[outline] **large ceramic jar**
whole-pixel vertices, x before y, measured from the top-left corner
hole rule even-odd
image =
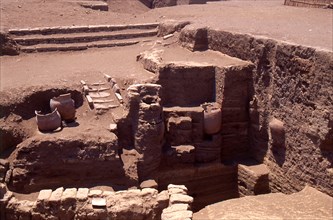
[[[57,97],[52,98],[50,101],[50,107],[53,112],[54,109],[58,109],[59,114],[60,113],[62,120],[68,121],[72,121],[75,120],[75,114],[76,112],[75,107],[75,103],[73,99],[72,100],[71,95],[69,92],[68,94],[64,94]]]
[[[222,118],[221,108],[219,104],[215,103],[206,103],[201,106],[204,108],[204,131],[205,133],[210,135],[215,134],[219,132],[221,128]]]
[[[35,111],[37,124],[39,130],[43,132],[46,132],[53,131],[61,127],[62,123],[61,117],[56,108],[54,111],[48,114],[43,114],[39,111]]]

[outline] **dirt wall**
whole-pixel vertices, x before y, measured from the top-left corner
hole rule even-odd
[[[123,165],[118,154],[118,145],[116,135],[104,135],[95,136],[88,133],[74,134],[59,134],[48,136],[41,135],[30,138],[19,144],[12,155],[13,159],[10,168],[12,175],[8,185],[14,191],[23,193],[36,191],[45,188],[54,188],[63,186],[68,187],[76,186],[85,187],[96,183],[119,186],[128,184],[124,171]]]
[[[284,4],[290,6],[304,7],[319,8],[325,8],[329,5],[331,4],[331,0],[285,0]]]
[[[195,167],[191,166],[187,167],[174,167],[174,169],[164,170],[160,170],[158,179],[159,183],[159,190],[163,190],[167,188],[168,183],[173,182],[176,184],[181,184],[185,185],[188,189],[188,194],[194,198],[194,202],[192,206],[192,210],[199,210],[207,205],[224,200],[238,197],[237,176],[237,167],[233,166],[226,166],[218,163],[210,164],[203,164]]]
[[[192,66],[188,64],[170,64],[163,67],[159,69],[159,74],[156,83],[162,85],[162,100],[164,106],[184,106],[199,105],[205,102],[212,102],[214,99],[214,87],[215,83],[214,76],[215,78],[214,72],[215,68],[212,66],[204,66],[202,65]],[[193,91],[201,91],[201,93]]]
[[[222,161],[227,161],[244,158],[248,157],[249,143],[248,134],[249,120],[248,104],[250,100],[251,89],[250,91],[253,67],[252,63],[247,65],[242,65],[223,68],[216,68],[215,79],[216,100],[222,107],[221,136],[222,137],[221,144],[221,157]]]
[[[233,33],[217,30],[203,29],[207,33],[206,37],[200,36],[196,38],[195,30],[185,26],[180,37],[181,43],[189,49],[193,49],[195,45],[199,45],[245,60],[252,61],[256,66],[254,72],[250,108],[250,121],[251,119],[249,138],[251,145],[252,156],[269,167],[270,171],[270,187],[273,192],[280,191],[287,193],[298,191],[308,184],[328,194],[333,196],[333,186],[332,182],[333,172],[333,134],[332,130],[333,124],[333,80],[332,73],[333,63],[331,51],[323,51],[313,48],[290,44],[268,39],[254,37],[249,35]],[[281,121],[284,134],[280,137],[281,146],[274,146],[272,139],[272,133],[268,123],[274,119]]]
[[[18,55],[20,51],[19,47],[16,42],[9,37],[9,35],[3,32],[0,32],[0,56],[5,55]]]

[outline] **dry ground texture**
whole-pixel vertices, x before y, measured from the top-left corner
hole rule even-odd
[[[68,25],[120,24],[128,23],[157,22],[167,19],[186,20],[225,30],[264,36],[293,43],[297,43],[332,51],[332,10],[307,8],[300,8],[284,6],[282,0],[258,1],[231,1],[211,2],[205,5],[187,5],[149,10],[140,2],[133,0],[117,1],[111,5],[111,9],[107,12],[88,9],[82,7],[74,0],[0,0],[1,30],[13,28],[42,27]],[[86,77],[93,72],[102,72],[115,66],[121,68],[113,73],[118,76],[125,76],[131,70],[136,69],[135,62],[129,62],[143,48],[136,46],[132,49],[119,48],[115,49],[92,50],[80,52],[41,54],[24,54],[17,57],[1,57],[1,90],[12,87],[32,85],[49,82],[59,83],[59,80],[67,80],[72,76],[77,79],[79,73]]]
[[[110,11],[97,11],[81,7],[75,0],[0,0],[0,29],[5,31],[11,28],[26,28],[59,26],[143,23],[148,22],[159,22],[167,19],[186,20],[217,29],[260,36],[317,48],[321,50],[333,51],[333,10],[325,9],[302,8],[283,6],[283,0],[249,1],[241,1],[233,0],[229,1],[211,2],[205,5],[188,5],[155,9],[150,10],[136,0],[118,0],[110,4]],[[54,85],[60,87],[79,83],[82,78],[91,82],[101,77],[103,72],[117,78],[128,79],[132,82],[143,82],[149,80],[154,75],[144,70],[136,60],[136,56],[141,52],[154,46],[154,40],[126,47],[122,47],[98,49],[90,49],[83,51],[22,54],[18,56],[0,56],[0,91],[11,89],[16,89],[17,93],[21,95],[21,88],[26,88],[30,86],[50,86]],[[95,120],[108,125],[110,121],[105,120],[104,116],[95,117],[92,113],[87,113],[88,106],[84,106],[77,114],[82,128],[77,128],[78,133],[85,131],[93,133]],[[35,121],[31,119],[25,123],[32,128]]]

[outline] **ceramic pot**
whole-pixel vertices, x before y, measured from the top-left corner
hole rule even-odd
[[[52,131],[53,131],[61,127],[62,123],[61,117],[56,108],[54,111],[48,114],[43,114],[39,111],[35,111],[37,124],[39,130],[43,132]]]
[[[202,105],[203,109],[204,107],[204,131],[205,133],[210,135],[215,134],[219,132],[221,128],[222,117],[221,108],[217,103],[207,103]]]
[[[75,120],[75,114],[76,112],[75,107],[75,103],[73,99],[72,100],[71,95],[69,92],[68,94],[64,94],[57,97],[52,98],[50,101],[50,107],[52,111],[56,109],[58,109],[59,114],[60,113],[62,120],[68,121],[72,121]]]

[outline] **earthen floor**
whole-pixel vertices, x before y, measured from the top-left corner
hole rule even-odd
[[[13,28],[36,27],[67,25],[112,24],[149,22],[158,22],[166,19],[187,20],[221,30],[252,34],[303,45],[320,48],[332,51],[333,43],[333,11],[329,9],[303,8],[287,6],[283,6],[284,0],[273,0],[251,1],[237,0],[229,1],[211,2],[205,5],[187,5],[149,10],[143,10],[142,5],[132,4],[128,7],[129,1],[118,1],[124,5],[119,5],[108,12],[103,12],[85,9],[74,2],[64,2],[63,0],[49,1],[27,0],[23,1],[0,0],[1,17],[0,28],[3,29]]]
[[[71,52],[59,52],[27,54],[12,57],[6,56],[0,58],[1,77],[0,90],[30,86],[45,85],[66,85],[80,82],[80,80],[85,80],[92,83],[98,81],[104,72],[113,77],[127,79],[135,79],[139,82],[147,80],[154,75],[146,71],[136,61],[136,56],[142,51],[151,47],[154,42],[147,42],[133,46],[108,49],[90,49],[85,51]]]

